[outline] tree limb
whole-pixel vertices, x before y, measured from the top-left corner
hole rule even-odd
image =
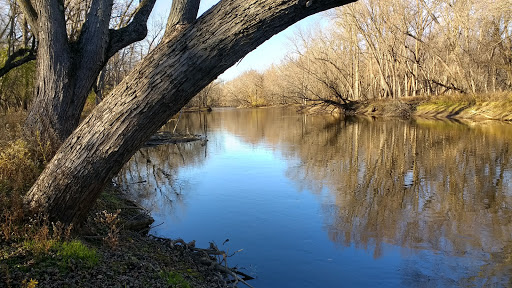
[[[440,94],[444,94],[446,91],[451,90],[457,91],[464,94],[467,94],[467,92],[465,89],[461,88],[460,88],[456,86],[452,83],[448,84],[443,83],[434,79],[430,79],[431,82],[435,84],[445,88],[445,89],[447,89]]]
[[[33,49],[21,48],[8,57],[3,67],[0,68],[0,78],[2,77],[13,69],[36,59],[36,55]],[[24,57],[17,60],[16,59],[20,57]]]
[[[174,32],[177,25],[188,25],[192,23],[196,20],[201,0],[173,0],[171,8],[166,26],[166,29],[164,34],[164,38],[167,38]]]
[[[37,35],[39,26],[38,28],[37,22],[38,20],[38,15],[32,4],[30,0],[17,0],[17,2],[20,6],[26,19],[30,26],[34,35]]]
[[[142,40],[146,37],[148,31],[147,26],[147,21],[154,6],[156,0],[142,0],[136,10],[135,14],[132,21],[126,26],[120,29],[115,30],[111,29],[110,32],[109,42],[106,56],[107,60],[120,50],[125,47],[135,42]]]
[[[86,20],[82,27],[78,40],[77,47],[79,51],[79,57],[75,57],[76,75],[77,82],[74,91],[74,95],[82,95],[89,92],[91,86],[96,80],[97,76],[110,57],[106,57],[107,45],[109,41],[109,25],[112,12],[113,0],[93,0],[89,9]]]

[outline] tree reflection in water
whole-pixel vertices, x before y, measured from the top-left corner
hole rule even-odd
[[[512,264],[512,156],[509,150],[512,143],[512,125],[499,123],[471,125],[451,121],[415,120],[378,120],[362,118],[339,119],[335,117],[298,115],[291,109],[240,109],[203,114],[184,114],[180,129],[203,134],[222,130],[241,138],[244,142],[254,144],[265,143],[280,153],[287,159],[299,159],[299,165],[289,166],[285,175],[297,184],[297,190],[308,190],[319,195],[324,191],[329,191],[330,197],[317,197],[323,204],[324,226],[330,240],[344,247],[354,246],[372,251],[375,258],[381,258],[385,244],[396,245],[418,254],[426,250],[452,257],[463,257],[479,261],[480,271],[462,282],[484,285],[509,283]],[[124,187],[143,185],[140,201],[152,202],[152,193],[165,193],[172,208],[183,204],[187,184],[176,182],[175,176],[180,166],[200,165],[205,158],[207,149],[198,142],[178,145],[166,145],[141,150],[119,175]],[[417,269],[403,268],[405,285],[409,286],[422,281],[434,281]],[[215,149],[224,149],[220,143],[213,143]]]
[[[311,182],[322,187],[307,187],[313,191],[327,188],[334,196],[334,201],[323,204],[327,232],[331,240],[346,246],[354,245],[361,248],[372,249],[375,258],[381,257],[383,244],[387,243],[407,248],[432,250],[451,256],[467,256],[477,259],[489,258],[482,267],[479,275],[481,283],[502,282],[502,277],[508,277],[512,264],[511,257],[512,215],[512,177],[510,148],[512,132],[509,124],[495,124],[488,127],[479,126],[475,129],[459,123],[447,121],[373,121],[364,118],[357,121],[332,123],[321,128],[311,127],[311,135],[302,139],[300,144],[292,146],[296,156],[303,160],[303,166],[290,168],[289,175],[293,180],[306,186]],[[477,279],[466,279],[472,282]]]
[[[189,184],[187,180],[178,180],[176,176],[179,168],[185,165],[200,165],[204,160],[205,142],[201,141],[176,144],[167,144],[154,147],[141,148],[122,169],[115,180],[117,184],[135,200],[153,213],[159,213],[172,215],[174,209],[186,209],[184,199],[187,195]],[[161,203],[162,199],[166,203]],[[158,211],[164,209],[167,211]]]

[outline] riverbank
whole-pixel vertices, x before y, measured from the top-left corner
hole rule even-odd
[[[206,249],[196,248],[193,241],[188,243],[182,240],[161,239],[147,234],[153,221],[148,212],[126,197],[124,193],[114,185],[107,187],[89,214],[87,221],[80,227],[66,227],[58,223],[51,223],[41,215],[29,217],[23,209],[22,196],[36,179],[44,165],[41,148],[21,140],[20,128],[16,121],[20,115],[13,115],[0,128],[3,133],[0,142],[0,287],[234,287],[244,276],[236,270],[227,268],[225,253],[217,249],[214,243]],[[181,139],[157,137],[159,141],[192,141],[196,139]]]
[[[83,227],[63,227],[58,224],[50,223],[44,219],[32,219],[30,223],[17,228],[11,226],[10,237],[3,236],[0,240],[0,279],[0,287],[230,287],[230,271],[224,271],[224,266],[220,266],[216,257],[224,253],[214,248],[202,249],[196,248],[193,242],[187,243],[182,240],[163,239],[147,235],[152,220],[144,210],[128,199],[115,186],[110,186],[104,191]],[[6,233],[8,228],[2,225],[2,232]]]
[[[354,114],[363,115],[381,117],[400,117],[404,118],[413,117],[447,119],[459,119],[479,121],[486,120],[512,121],[512,93],[504,93],[499,93],[479,95],[446,95],[423,97],[407,98],[403,98],[399,100],[377,100],[373,101],[359,102],[354,105]]]

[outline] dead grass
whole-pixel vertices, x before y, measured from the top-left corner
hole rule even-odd
[[[437,96],[428,97],[418,105],[415,114],[417,116],[439,118],[453,118],[479,120],[491,120],[512,121],[512,92],[501,92],[497,93],[477,94],[457,94]]]

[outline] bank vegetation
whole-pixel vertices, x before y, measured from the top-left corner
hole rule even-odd
[[[331,23],[326,29],[318,30],[319,26],[297,32],[292,42],[294,50],[282,63],[262,72],[249,71],[228,82],[215,84],[216,93],[206,92],[201,96],[210,95],[210,100],[202,102],[215,106],[249,106],[253,107],[288,104],[300,104],[310,106],[328,106],[332,108],[350,109],[353,102],[364,104],[360,112],[370,112],[379,106],[381,101],[391,100],[392,106],[412,104],[412,112],[419,105],[418,115],[429,116],[452,117],[462,112],[461,107],[472,108],[465,112],[464,116],[490,117],[494,119],[510,120],[510,114],[503,115],[511,106],[512,72],[512,5],[507,1],[484,1],[462,0],[457,1],[391,0],[378,1],[364,0],[338,8],[326,15]],[[453,107],[447,104],[455,102]]]
[[[491,119],[512,120],[512,6],[509,1],[441,0],[363,0],[329,12],[330,25],[324,29],[316,27],[297,33],[293,43],[295,49],[283,62],[264,71],[251,70],[230,81],[214,81],[189,102],[190,107],[234,106],[255,107],[295,104],[307,107],[319,107],[329,111],[349,111],[370,114],[409,116],[414,113],[430,117],[479,117]],[[12,121],[4,119],[29,108],[35,91],[37,41],[28,28],[30,24],[15,0],[0,0],[0,110],[7,115],[2,121],[0,145],[0,202],[2,258],[1,274],[5,286],[35,285],[45,273],[30,274],[35,264],[58,267],[55,273],[68,275],[81,267],[97,266],[98,260],[89,244],[72,240],[69,227],[60,227],[39,218],[28,224],[21,208],[21,198],[34,182],[49,160],[46,156],[51,153],[46,142],[35,137],[22,140],[20,120]],[[112,56],[99,75],[89,95],[85,110],[86,114],[111,91],[160,40],[165,30],[165,21],[153,21],[154,26],[146,40],[129,45]],[[65,0],[64,6],[66,13],[66,31],[70,41],[80,34],[80,28],[89,9],[89,1]],[[129,23],[136,11],[137,1],[115,1],[110,28],[117,29]],[[179,281],[175,266],[152,270],[157,281]],[[115,215],[115,211],[96,210],[92,215],[93,222],[99,225]],[[102,227],[100,244],[114,244],[112,224]],[[140,254],[109,270],[119,269],[119,273],[132,268]],[[130,241],[136,236],[127,236],[124,240],[126,251],[135,250]],[[104,215],[104,221],[94,217]],[[23,277],[33,274],[35,279]],[[101,277],[94,280],[102,282]]]

